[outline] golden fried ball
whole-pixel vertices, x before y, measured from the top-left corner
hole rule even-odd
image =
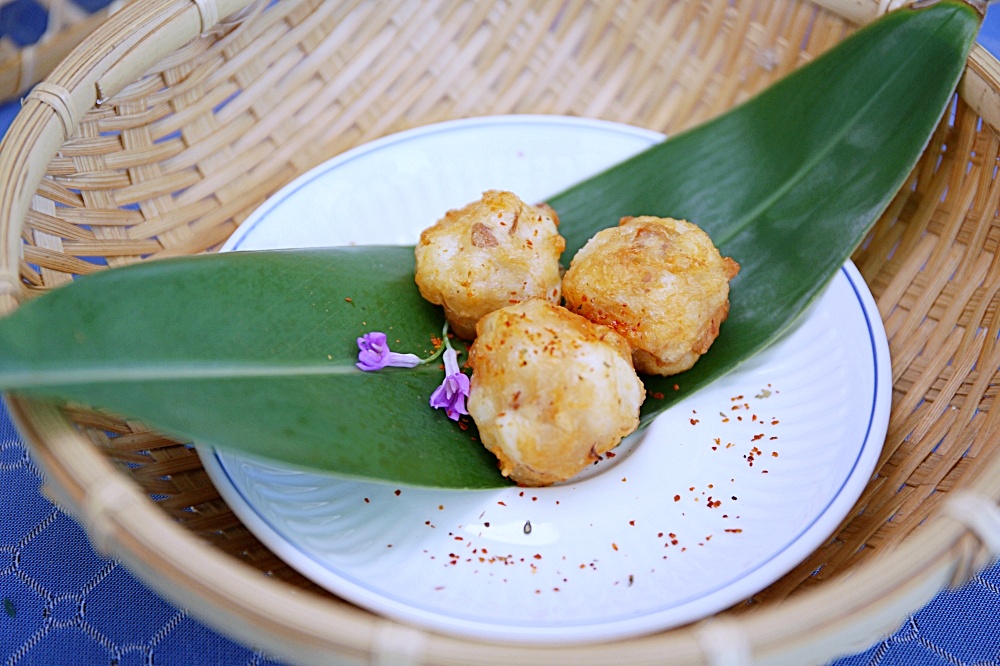
[[[557,232],[558,217],[550,207],[529,205],[510,192],[490,190],[484,193],[482,199],[457,210],[450,211],[434,225],[423,231],[416,249],[416,282],[423,297],[434,304],[442,305],[451,328],[460,337],[470,339],[475,336],[476,322],[484,315],[505,306],[532,298],[543,298],[557,304],[560,299],[560,275],[559,258],[565,247],[565,239]]]
[[[626,338],[632,349],[634,366],[640,373],[670,375],[689,369],[714,341],[729,312],[729,281],[738,273],[739,265],[729,257],[722,257],[706,233],[694,224],[681,220],[644,216],[622,219],[620,226],[600,231],[576,254],[564,278],[562,289],[569,309],[593,321],[610,327]]]
[[[639,410],[645,396],[644,387],[633,369],[627,342],[613,331],[542,299],[533,299],[492,312],[479,321],[476,342],[470,347],[469,362],[473,370],[467,408],[478,426],[482,442],[498,458],[501,472],[521,485],[542,486],[570,478],[620,442],[621,438],[638,428]]]

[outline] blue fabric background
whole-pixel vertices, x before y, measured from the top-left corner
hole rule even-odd
[[[266,656],[226,639],[157,597],[118,563],[95,555],[80,527],[40,495],[41,473],[30,459],[4,408],[0,408],[0,610],[0,663],[6,666],[49,665],[222,665],[261,666],[278,664]],[[942,592],[932,603],[909,618],[894,635],[862,653],[839,660],[836,666],[1000,666],[1000,566],[992,566],[960,589]],[[39,8],[30,0],[15,0],[0,7],[0,34],[7,34],[20,43],[29,43],[38,36]],[[989,11],[979,42],[1000,56],[1000,8]],[[0,106],[0,131],[5,131],[19,108],[16,102]],[[91,8],[106,4],[105,0],[78,3]]]

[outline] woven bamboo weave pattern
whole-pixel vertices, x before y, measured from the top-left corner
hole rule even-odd
[[[15,297],[19,301],[91,272],[144,260],[215,250],[266,197],[313,165],[364,142],[401,130],[452,118],[515,113],[563,114],[608,119],[673,134],[721,113],[837,43],[854,29],[849,21],[815,4],[780,0],[643,2],[531,1],[463,2],[281,0],[269,6],[258,1],[187,40],[119,90],[105,90],[97,79],[98,100],[75,125],[47,165],[24,219],[6,222],[5,237],[18,239]],[[958,489],[989,486],[993,500],[1000,492],[985,475],[1000,464],[1000,419],[993,408],[1000,383],[999,185],[995,174],[1000,145],[995,125],[958,96],[911,177],[854,257],[877,300],[889,337],[893,366],[893,407],[885,449],[872,482],[832,539],[781,580],[722,617],[737,622],[760,616],[892,554]],[[229,556],[267,574],[266,586],[282,599],[306,589],[309,601],[362,625],[378,654],[380,623],[306,582],[254,539],[218,497],[193,449],[121,418],[77,407],[64,410],[90,451],[140,487],[172,521]],[[484,663],[492,658],[588,664],[587,651],[476,651],[463,641],[422,637],[418,648],[442,663]],[[652,664],[665,646],[694,664],[702,654],[694,633],[682,629],[619,646],[616,659]],[[986,552],[968,535],[927,558],[944,562],[924,584],[939,585],[985,564]],[[191,3],[138,0],[121,12],[198,20]],[[793,636],[785,654],[802,655],[807,637],[789,622],[768,637]],[[72,91],[87,77],[66,67],[49,81]],[[17,401],[13,408],[32,432],[43,433],[29,406]],[[275,645],[304,638],[274,620]],[[59,453],[42,444],[38,456],[60,470]],[[261,622],[269,613],[262,607],[234,612]],[[302,649],[303,662],[327,654],[319,647]],[[57,497],[70,502],[74,490],[52,488]],[[351,655],[365,656],[369,647],[357,645]],[[590,661],[613,654],[596,650]],[[902,617],[885,619],[888,631]]]

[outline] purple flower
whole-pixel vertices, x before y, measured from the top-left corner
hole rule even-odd
[[[449,347],[444,353],[445,372],[446,376],[442,383],[432,394],[430,398],[430,406],[436,409],[443,408],[450,419],[458,421],[460,416],[468,413],[465,406],[465,398],[469,395],[470,385],[470,379],[459,369],[456,351]]]
[[[421,359],[413,354],[402,354],[391,351],[387,342],[386,334],[376,331],[357,338],[357,342],[359,349],[357,367],[364,371],[376,371],[388,366],[410,368],[417,366],[421,363]]]

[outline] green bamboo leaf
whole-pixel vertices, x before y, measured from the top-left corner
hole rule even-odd
[[[357,336],[372,330],[386,331],[395,350],[429,354],[442,321],[441,313],[421,299],[413,282],[413,248],[368,247],[236,253],[161,261],[97,273],[30,302],[0,322],[0,388],[32,396],[98,405],[138,418],[166,432],[222,448],[242,450],[295,464],[349,475],[424,486],[477,488],[505,485],[471,423],[454,423],[427,406],[428,397],[443,377],[437,364],[365,374],[355,368]],[[706,229],[723,251],[744,267],[733,285],[731,315],[713,349],[689,372],[674,378],[645,378],[648,388],[667,397],[646,402],[644,423],[683,395],[730,370],[780,335],[815,297],[857,245],[905,180],[951,99],[981,17],[965,4],[944,0],[925,9],[894,11],[729,114],[661,144],[549,200],[560,214],[569,257],[595,232],[625,215],[652,214],[687,218]]]
[[[209,445],[241,450],[311,468],[418,485],[449,487],[493,487],[505,484],[493,458],[475,438],[475,427],[464,429],[428,406],[429,395],[444,377],[437,362],[410,370],[390,368],[370,374],[357,369],[357,337],[370,330],[384,330],[395,348],[427,357],[434,349],[432,335],[441,336],[442,315],[421,297],[413,284],[414,253],[410,247],[347,247],[319,250],[226,253],[145,263],[95,274],[23,305],[0,324],[0,381],[22,393],[99,405],[142,419],[167,432]]]
[[[559,213],[569,257],[611,219],[648,214],[688,219],[705,229],[723,253],[741,263],[741,271],[731,286],[731,310],[722,334],[709,352],[690,371],[672,378],[643,378],[649,391],[666,396],[663,401],[647,400],[641,417],[644,423],[683,396],[721,376],[778,337],[813,300],[852,253],[904,183],[949,104],[981,21],[976,11],[962,2],[944,2],[922,9],[904,9],[886,15],[837,46],[835,50],[782,79],[749,103],[693,130],[677,136],[549,200]],[[671,389],[675,383],[684,389],[680,394]]]

